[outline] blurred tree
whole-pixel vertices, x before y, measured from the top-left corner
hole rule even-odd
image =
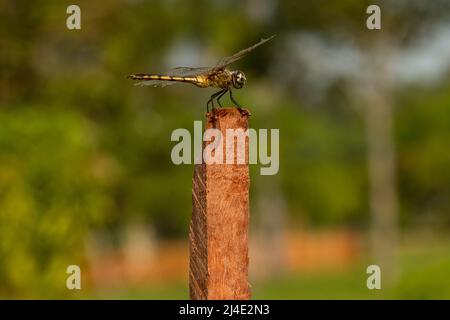
[[[450,12],[448,2],[440,1],[425,4],[418,1],[386,1],[379,4],[381,8],[382,29],[377,31],[367,30],[365,20],[369,17],[365,13],[368,6],[375,3],[368,1],[347,0],[334,4],[326,4],[322,1],[308,2],[281,1],[279,15],[287,18],[278,20],[294,33],[309,31],[309,40],[299,45],[300,50],[307,50],[304,45],[320,43],[319,55],[326,49],[325,57],[334,61],[328,64],[330,68],[324,70],[323,65],[324,61],[314,54],[306,63],[315,62],[320,66],[317,70],[324,73],[311,76],[317,77],[314,89],[326,87],[326,81],[333,83],[340,82],[347,84],[342,87],[350,97],[350,101],[361,104],[366,122],[370,192],[370,204],[372,215],[372,249],[376,263],[382,266],[384,271],[384,278],[388,281],[395,276],[396,254],[396,243],[398,235],[398,212],[397,179],[395,145],[393,132],[394,118],[392,91],[399,85],[392,62],[406,55],[411,49],[410,44],[416,40],[418,32],[429,32],[433,27],[446,21]],[[295,51],[295,43],[291,42],[291,48]],[[298,81],[297,74],[293,75],[294,81]]]

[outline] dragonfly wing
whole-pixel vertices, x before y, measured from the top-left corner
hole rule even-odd
[[[148,86],[159,87],[163,87],[177,83],[178,82],[171,81],[153,80],[145,80],[147,81],[142,81],[135,84],[137,86]]]
[[[207,73],[213,68],[209,67],[177,67],[170,70],[169,69],[168,75],[173,76],[194,76],[202,74]]]
[[[262,39],[257,43],[252,46],[242,50],[238,52],[231,56],[226,57],[220,60],[216,66],[215,69],[221,69],[242,58],[250,52],[259,46],[270,40],[276,36],[274,35],[266,39]]]

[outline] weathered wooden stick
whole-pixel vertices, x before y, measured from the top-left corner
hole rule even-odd
[[[248,282],[248,237],[249,215],[249,183],[250,185],[248,162],[248,136],[245,140],[245,161],[242,165],[237,163],[237,147],[234,141],[234,164],[213,164],[196,164],[194,172],[192,193],[193,209],[190,227],[190,268],[189,283],[191,299],[250,299],[250,290]],[[215,109],[207,115],[207,122],[206,129],[214,128],[221,131],[223,142],[223,154],[225,159],[227,129],[241,129],[245,131],[248,129],[248,114],[244,114],[234,107],[225,109]]]

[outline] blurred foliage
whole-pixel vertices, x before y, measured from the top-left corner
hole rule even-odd
[[[1,205],[0,224],[0,293],[19,294],[20,290],[29,290],[44,295],[62,291],[66,276],[65,272],[70,258],[78,257],[79,261],[83,261],[81,254],[85,236],[89,228],[106,222],[106,213],[112,209],[111,200],[106,191],[111,184],[111,177],[101,167],[109,159],[99,153],[88,123],[77,115],[68,112],[43,114],[37,105],[26,108],[0,113],[0,147],[2,151],[0,155],[0,201]]]
[[[447,82],[438,91],[425,90],[409,91],[401,94],[400,102],[402,106],[398,112],[397,139],[399,146],[399,161],[400,190],[402,194],[404,210],[404,218],[416,221],[416,224],[426,224],[434,226],[440,225],[449,227],[450,223],[450,173],[449,169],[450,159],[450,148],[446,147],[450,138],[450,112],[448,107],[450,103],[450,86]]]
[[[193,120],[201,120],[205,111],[204,103],[212,92],[184,86],[157,89],[134,87],[124,76],[134,72],[162,72],[171,66],[173,56],[183,56],[177,51],[192,49],[199,57],[198,64],[230,54],[255,42],[261,37],[277,34],[276,40],[237,64],[249,74],[248,87],[235,95],[252,109],[251,127],[257,128],[280,128],[280,169],[281,185],[291,219],[317,225],[349,224],[363,226],[367,223],[367,181],[365,133],[362,117],[357,110],[345,107],[346,100],[332,95],[323,104],[311,104],[292,93],[292,87],[273,77],[270,66],[276,58],[282,59],[284,52],[277,50],[290,35],[302,30],[356,34],[367,33],[364,24],[366,1],[341,1],[332,3],[321,1],[263,1],[273,9],[265,12],[258,1],[141,1],[137,0],[77,1],[82,11],[82,31],[69,31],[66,27],[66,3],[54,0],[38,1],[34,3],[9,0],[0,5],[0,295],[33,297],[65,294],[66,265],[83,263],[85,240],[95,230],[113,230],[130,221],[137,220],[154,225],[158,235],[168,237],[185,236],[188,229],[192,165],[174,166],[170,159],[170,133],[178,127],[193,129]],[[427,219],[437,224],[449,223],[450,199],[449,155],[450,125],[449,79],[445,83],[430,88],[399,93],[396,120],[401,199],[404,225],[410,225]],[[402,20],[417,15],[417,11],[412,10],[392,18]],[[252,198],[259,196],[252,190]]]

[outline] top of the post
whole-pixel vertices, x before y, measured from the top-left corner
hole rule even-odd
[[[207,123],[207,127],[211,128],[222,127],[224,126],[232,128],[248,128],[248,119],[251,113],[246,109],[241,109],[233,107],[228,108],[213,108],[210,112],[206,113]]]

